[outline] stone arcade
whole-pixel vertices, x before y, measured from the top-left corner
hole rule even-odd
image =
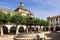
[[[11,34],[15,34],[16,32],[17,29],[17,34],[20,32],[21,33],[22,32],[26,32],[26,28],[28,28],[24,25],[18,25],[18,27],[16,30],[16,26],[14,24],[10,23],[6,24],[5,26],[1,27],[0,26],[0,31],[1,35],[10,33]],[[13,10],[11,10],[4,8],[0,8],[0,12],[1,11],[7,14],[7,13],[11,13],[9,14],[14,15],[14,13],[19,13],[24,16],[30,16],[31,13],[31,17],[33,17],[34,19],[34,17],[33,13],[29,10],[28,11],[25,7],[24,9],[24,3],[22,2],[20,2],[20,4],[17,9]],[[32,27],[34,30],[34,25]],[[38,28],[39,28],[39,26],[35,26]]]

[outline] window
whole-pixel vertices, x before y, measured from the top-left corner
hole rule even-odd
[[[56,18],[56,21],[58,21],[58,18]]]
[[[58,18],[56,18],[56,25],[58,25]]]
[[[51,25],[52,26],[53,26],[52,22]]]
[[[52,18],[51,21],[52,23]]]

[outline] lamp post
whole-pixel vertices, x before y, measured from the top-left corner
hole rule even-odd
[[[32,23],[31,20],[33,19],[32,12],[31,14],[30,12],[29,16],[28,20],[29,19],[30,31],[32,31],[31,27]]]
[[[19,21],[17,21],[16,28],[16,37],[18,33],[18,27]]]

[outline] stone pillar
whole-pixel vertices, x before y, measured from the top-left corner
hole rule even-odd
[[[10,29],[8,29],[8,35],[10,33]]]
[[[36,25],[34,28],[34,29],[36,33]]]
[[[1,36],[3,36],[3,28],[1,26]]]
[[[16,34],[17,36],[18,33],[18,27],[17,25]]]
[[[50,27],[51,25],[51,19],[49,21],[50,23]]]
[[[53,26],[54,27],[54,31],[55,31],[56,23],[56,18]]]
[[[60,17],[59,19],[59,27],[60,25]]]
[[[59,25],[59,17],[58,19],[58,27]]]
[[[27,35],[28,33],[28,25],[27,27]]]
[[[57,22],[56,23],[56,18],[55,21],[55,26]]]

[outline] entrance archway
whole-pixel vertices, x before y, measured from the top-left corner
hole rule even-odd
[[[28,27],[28,31],[30,31],[30,27]]]
[[[50,27],[50,31],[54,31],[54,27]]]
[[[59,31],[60,29],[59,25],[58,27],[57,25],[55,28],[56,31]]]
[[[22,33],[24,32],[24,27],[20,26],[22,27],[19,27],[19,32]]]
[[[2,26],[3,30],[3,34],[8,34],[8,28],[6,26]]]
[[[15,34],[16,32],[16,27],[14,26],[13,25],[10,29],[10,33]]]
[[[49,27],[46,27],[46,31],[50,30],[49,29]]]
[[[31,30],[34,31],[34,27],[31,27]]]
[[[43,30],[44,32],[44,28],[43,26]]]
[[[38,27],[36,27],[36,31],[38,31]]]

